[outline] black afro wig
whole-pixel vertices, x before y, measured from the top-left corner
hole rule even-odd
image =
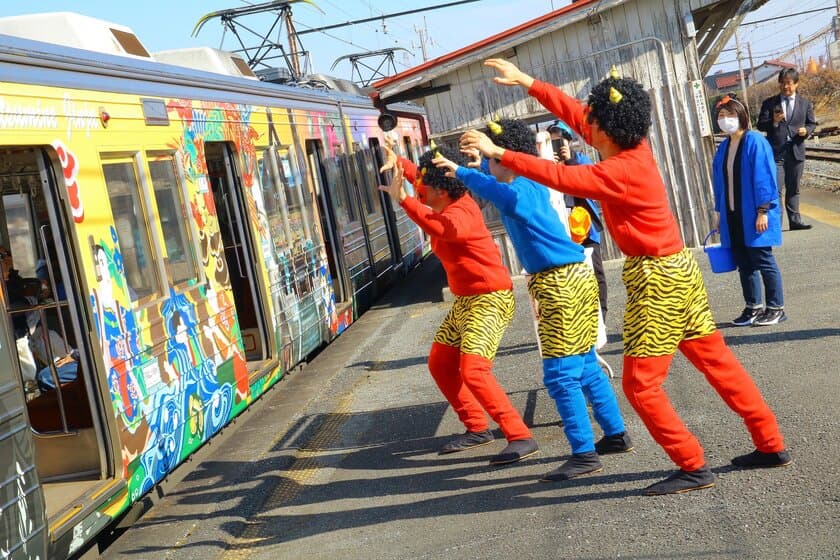
[[[431,150],[424,153],[420,158],[418,167],[418,171],[422,176],[422,181],[428,186],[447,191],[452,200],[457,200],[466,193],[467,189],[461,182],[456,179],[445,176],[445,169],[436,167],[431,161],[435,156]],[[461,166],[467,167],[467,159],[460,152],[444,146],[438,146],[435,151],[439,151],[440,155]]]
[[[596,121],[600,129],[621,148],[626,149],[635,147],[647,136],[651,123],[651,102],[649,96],[640,83],[630,78],[610,78],[604,80],[594,87],[589,96],[589,122]],[[621,95],[621,100],[615,103],[611,98],[611,88],[615,88]]]
[[[493,129],[499,130],[495,126],[486,128],[483,132],[498,146],[505,149],[537,156],[539,155],[536,144],[536,135],[527,124],[520,120],[508,119],[502,119],[495,122],[502,128],[498,134],[494,133]]]

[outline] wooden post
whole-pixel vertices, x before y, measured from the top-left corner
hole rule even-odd
[[[742,53],[740,45],[739,37],[737,29],[735,33],[736,45],[736,52],[738,64],[742,96],[743,96],[743,103],[745,107],[749,107],[749,102],[747,92],[747,88],[744,75],[742,60]]]

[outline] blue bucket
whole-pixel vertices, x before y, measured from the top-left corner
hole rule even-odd
[[[707,245],[707,240],[718,231],[713,229],[705,238],[703,244],[703,248],[709,259],[712,271],[715,273],[724,273],[733,271],[737,268],[731,248],[727,248],[723,247],[719,244]]]

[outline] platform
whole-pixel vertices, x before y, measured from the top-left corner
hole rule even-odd
[[[438,262],[431,258],[309,364],[288,376],[164,485],[165,496],[102,553],[105,558],[401,559],[484,558],[674,559],[837,558],[840,491],[840,376],[840,206],[837,195],[804,194],[802,210],[815,227],[809,231],[783,233],[784,245],[775,251],[783,274],[788,321],[775,327],[725,327],[743,306],[736,274],[713,275],[704,254],[697,251],[714,313],[730,346],[752,374],[777,416],[796,463],[785,469],[737,471],[728,466],[732,457],[752,450],[745,427],[682,356],[675,357],[666,387],[679,413],[704,446],[708,463],[717,475],[717,487],[684,495],[644,497],[639,490],[667,475],[674,467],[648,434],[621,391],[620,319],[624,302],[619,260],[606,263],[609,282],[608,344],[601,353],[617,372],[613,383],[637,449],[634,453],[604,457],[604,471],[560,485],[537,482],[570,453],[553,402],[542,388],[540,364],[523,282],[516,281],[517,311],[497,358],[495,373],[529,423],[542,450],[538,457],[504,468],[489,467],[486,460],[503,448],[503,440],[468,452],[439,457],[436,449],[462,428],[433,383],[424,365],[433,334],[448,308],[441,295],[442,275]]]

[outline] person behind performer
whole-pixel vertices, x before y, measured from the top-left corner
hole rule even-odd
[[[597,202],[586,198],[564,195],[566,206],[569,212],[570,227],[573,234],[573,240],[580,241],[584,247],[592,249],[591,259],[599,290],[599,299],[602,316],[606,320],[608,296],[608,287],[601,252],[601,234],[603,227]],[[577,138],[573,131],[563,121],[559,120],[547,128],[552,140],[552,145],[558,147],[555,151],[555,160],[566,165],[584,165],[594,163],[585,153],[573,151],[571,145]],[[591,224],[582,232],[576,232],[575,224],[579,221]],[[588,220],[577,220],[576,215],[582,213]]]
[[[598,455],[625,452],[633,449],[609,379],[599,365],[595,351],[598,323],[598,290],[594,273],[586,263],[582,246],[571,240],[550,201],[547,189],[522,176],[518,176],[495,160],[488,160],[489,174],[461,165],[441,156],[432,161],[476,194],[492,203],[498,209],[519,260],[529,275],[528,291],[537,302],[539,335],[543,366],[543,380],[548,393],[555,401],[572,454],[566,462],[542,477],[545,482],[565,480],[604,469]],[[490,123],[486,132],[497,146],[534,155],[538,155],[535,134],[523,121],[502,119]],[[605,436],[595,443],[587,407],[587,398],[592,405],[594,416]]]
[[[641,84],[630,78],[621,78],[615,70],[592,89],[586,106],[557,88],[533,78],[505,59],[490,59],[484,63],[497,71],[496,84],[523,87],[545,107],[567,123],[601,154],[601,161],[593,165],[566,166],[496,146],[486,135],[472,129],[461,136],[461,149],[477,149],[487,157],[499,159],[504,166],[535,181],[566,193],[600,200],[608,230],[620,249],[627,255],[622,275],[627,292],[623,331],[624,354],[623,391],[657,443],[661,446],[680,470],[643,490],[646,495],[681,493],[715,486],[715,477],[705,460],[702,446],[681,420],[662,387],[674,354],[678,349],[699,369],[728,406],[743,418],[756,450],[733,459],[735,466],[746,468],[787,466],[791,461],[775,417],[754,382],[726,344],[713,319],[700,270],[691,252],[685,248],[647,137],[651,121],[651,99]]]
[[[760,133],[749,129],[749,119],[746,107],[732,95],[727,95],[717,105],[717,121],[720,129],[729,136],[718,147],[712,164],[715,207],[722,247],[731,247],[738,269],[745,307],[741,315],[731,322],[736,326],[761,326],[777,324],[787,319],[784,309],[782,277],[771,247],[781,245],[781,214],[775,178],[776,170],[771,147]],[[762,282],[766,301],[766,309],[762,298]]]
[[[404,158],[399,158],[386,146],[387,161],[380,170],[395,169],[391,185],[381,187],[431,239],[431,248],[442,264],[455,301],[435,334],[428,360],[429,371],[439,388],[466,428],[466,432],[444,445],[440,454],[452,453],[491,443],[494,439],[486,418],[488,414],[500,427],[508,442],[504,450],[490,459],[491,466],[512,463],[538,453],[538,447],[529,429],[492,373],[493,361],[504,332],[513,318],[514,302],[511,279],[502,261],[500,252],[482,218],[480,209],[460,181],[445,176],[445,171],[432,164],[433,153],[439,153],[460,164],[466,160],[457,152],[435,147],[422,155],[418,166]],[[408,179],[414,186],[416,196],[408,196],[403,179]]]
[[[38,311],[16,311],[16,308],[35,306],[39,303],[38,298],[42,291],[42,282],[37,279],[23,278],[14,267],[13,257],[10,251],[4,247],[0,247],[0,265],[8,299],[9,311],[12,317],[12,327],[16,339],[25,337],[33,355],[41,365],[35,376],[40,391],[44,392],[55,389],[55,380],[50,365],[52,361],[59,383],[71,382],[77,378],[79,353],[68,345],[58,333],[42,327]],[[43,337],[49,337],[50,347],[45,343]],[[47,350],[52,348],[52,354]]]
[[[777,169],[777,182],[781,199],[783,185],[785,206],[790,230],[807,230],[813,226],[803,222],[799,210],[800,181],[803,173],[806,156],[805,141],[814,131],[817,125],[812,102],[797,92],[799,81],[799,74],[794,68],[787,68],[780,71],[778,77],[780,93],[764,100],[761,107],[757,124],[758,129],[766,133],[767,139],[772,147]]]

